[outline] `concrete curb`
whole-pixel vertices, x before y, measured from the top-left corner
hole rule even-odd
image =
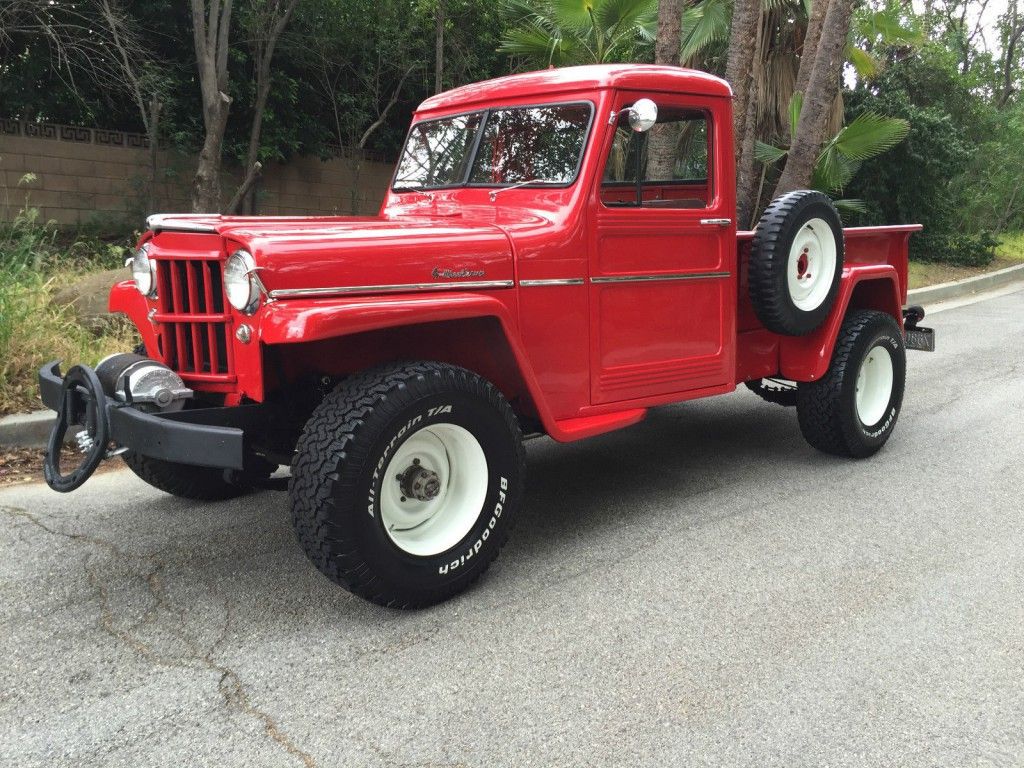
[[[970,278],[915,289],[908,292],[908,304],[918,304],[925,305],[960,298],[984,291],[991,290],[1019,280],[1024,280],[1024,263]]]
[[[47,409],[25,414],[14,414],[0,418],[0,448],[45,448],[51,430],[55,420],[55,412]]]
[[[927,305],[958,298],[997,288],[1018,280],[1024,281],[1024,263],[979,276],[912,290],[908,292],[908,304],[918,304]],[[55,417],[54,411],[41,410],[26,414],[15,414],[0,418],[0,448],[45,448]]]

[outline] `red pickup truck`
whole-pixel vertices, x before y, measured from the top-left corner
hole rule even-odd
[[[224,217],[216,215],[152,215],[131,264],[133,278],[113,287],[109,307],[132,318],[143,339],[140,349],[62,373],[55,362],[40,370],[42,399],[58,413],[44,474],[56,491],[76,489],[102,460],[118,454],[139,477],[159,489],[188,499],[221,500],[257,487],[288,487],[298,539],[317,569],[355,593],[386,606],[421,606],[447,598],[479,578],[503,545],[524,494],[523,434],[573,441],[637,423],[653,406],[728,393],[743,383],[768,400],[794,407],[808,443],[830,454],[865,458],[892,435],[904,393],[906,347],[933,348],[934,334],[916,326],[924,312],[907,309],[907,243],[917,225],[842,229],[836,209],[819,191],[792,192],[771,203],[753,232],[737,231],[730,86],[698,71],[645,65],[612,65],[559,69],[494,79],[433,96],[419,106],[380,213],[373,217]],[[61,468],[60,449],[70,429],[83,455],[70,472]]]

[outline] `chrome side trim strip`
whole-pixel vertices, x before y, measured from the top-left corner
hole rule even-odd
[[[348,286],[316,288],[281,289],[271,290],[268,295],[272,299],[312,298],[360,293],[389,293],[435,291],[443,290],[512,288],[515,283],[511,280],[496,280],[494,281],[474,281],[376,285]]]
[[[702,273],[656,274],[598,277],[590,278],[591,283],[595,284],[641,282],[672,281],[712,279],[732,276],[730,272],[708,272]]]
[[[585,278],[567,278],[565,279],[548,279],[526,280],[519,280],[519,287],[562,286],[576,286],[585,284]]]

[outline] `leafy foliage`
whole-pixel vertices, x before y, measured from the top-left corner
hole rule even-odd
[[[859,87],[846,96],[848,114],[871,111],[900,117],[911,124],[906,139],[882,157],[867,159],[844,193],[869,201],[860,223],[871,224],[916,222],[924,224],[924,231],[910,239],[911,254],[915,259],[975,265],[988,262],[993,257],[979,226],[961,226],[961,213],[966,200],[976,192],[963,184],[982,136],[990,133],[993,116],[957,71],[956,63],[948,49],[926,45],[917,56],[894,61],[870,87]]]
[[[503,11],[508,27],[501,41],[500,51],[521,58],[527,65],[538,68],[579,64],[644,60],[650,57],[655,36],[657,20],[658,0],[504,0]]]
[[[833,196],[842,193],[864,162],[889,150],[905,138],[910,130],[910,125],[905,119],[886,117],[871,111],[864,111],[838,131],[822,148],[814,167],[811,187]],[[758,161],[768,166],[775,165],[788,155],[788,149],[777,147],[758,141],[755,147],[755,156]],[[854,199],[841,199],[836,201],[838,207],[847,212],[856,213],[866,213],[866,202]],[[802,95],[796,91],[790,104],[789,117],[792,136],[802,107]]]

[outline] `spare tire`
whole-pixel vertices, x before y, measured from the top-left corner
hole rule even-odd
[[[767,207],[756,228],[748,264],[748,285],[754,309],[764,327],[776,333],[793,336],[807,335],[821,325],[831,312],[838,290],[843,266],[844,242],[841,222],[838,212],[825,194],[811,190],[798,190],[777,198]]]

